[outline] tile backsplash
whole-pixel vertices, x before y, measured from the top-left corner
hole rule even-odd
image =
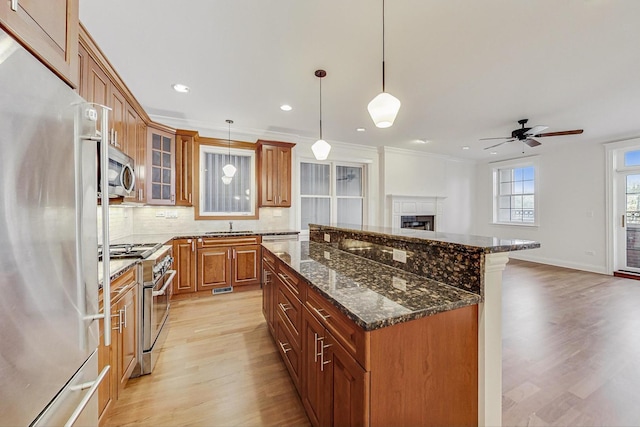
[[[229,220],[194,220],[194,207],[153,207],[111,206],[110,211],[110,241],[132,234],[143,234],[197,232],[224,230],[229,229]],[[295,228],[291,225],[290,209],[280,208],[259,208],[259,220],[233,220],[233,230],[287,230]],[[99,207],[98,212],[98,221],[101,222],[101,211]],[[103,239],[99,228],[99,242]]]

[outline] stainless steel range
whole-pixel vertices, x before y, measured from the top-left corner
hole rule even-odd
[[[172,288],[172,283],[177,272],[172,269],[173,264],[172,249],[171,245],[165,245],[146,258],[142,260],[142,284],[143,282],[140,337],[141,335],[139,351],[140,356],[138,365],[134,371],[133,376],[145,375],[151,373],[157,361],[158,355],[168,333],[168,321]]]

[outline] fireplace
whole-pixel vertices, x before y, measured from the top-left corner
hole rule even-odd
[[[405,228],[425,230],[433,231],[435,229],[434,225],[435,215],[420,215],[406,216],[402,215],[400,219],[401,224],[401,228]]]

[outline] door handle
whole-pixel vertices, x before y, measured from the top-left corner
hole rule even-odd
[[[624,229],[625,225],[625,215],[624,213],[621,217],[621,225]]]

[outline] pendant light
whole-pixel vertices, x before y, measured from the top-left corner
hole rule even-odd
[[[227,119],[226,122],[228,123],[229,131],[228,144],[229,152],[229,156],[228,161],[230,162],[226,164],[222,169],[224,173],[225,177],[231,178],[235,175],[236,171],[236,167],[232,164],[231,165],[230,143],[230,126],[234,123],[233,120]],[[223,177],[223,182],[225,182],[225,184],[228,184],[224,179]],[[230,183],[230,178],[229,181]]]
[[[314,155],[317,160],[326,160],[332,147],[322,138],[322,83],[321,85],[322,79],[327,75],[325,70],[315,70],[315,76],[319,78],[320,86],[320,122],[319,120],[320,138],[311,147]]]
[[[375,97],[368,105],[368,110],[371,117],[376,126],[380,128],[387,128],[392,126],[402,103],[395,97],[385,91],[385,21],[384,17],[385,13],[384,0],[382,0],[382,4],[383,8],[382,13],[383,20],[382,31],[382,51],[383,55],[382,68],[382,92]]]

